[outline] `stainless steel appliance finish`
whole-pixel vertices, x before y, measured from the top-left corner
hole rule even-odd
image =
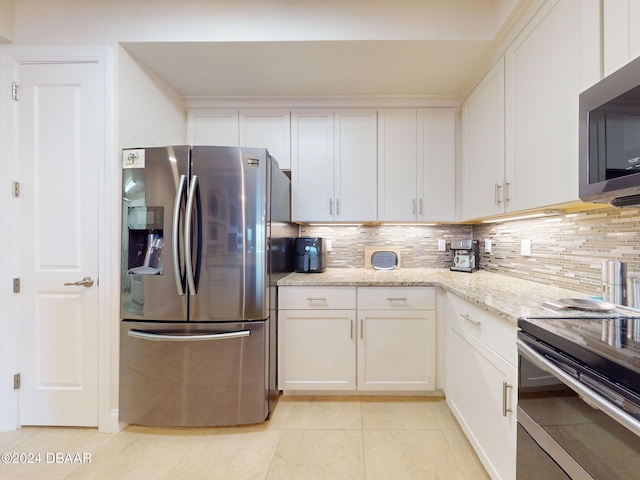
[[[549,479],[623,479],[634,478],[640,470],[640,335],[637,328],[640,318],[600,317],[586,318],[528,318],[519,320],[518,348],[519,358],[517,478],[521,480],[544,478]]]
[[[584,202],[609,203],[618,207],[640,205],[640,120],[640,57],[613,73],[579,95],[579,196]]]
[[[122,393],[120,402],[121,420],[149,426],[182,426],[189,427],[261,423],[269,414],[266,391],[267,379],[266,363],[269,333],[269,320],[243,323],[211,322],[191,322],[187,325],[181,322],[122,322],[120,335],[121,349],[120,388]]]
[[[467,239],[463,240],[452,240],[450,244],[450,248],[454,253],[453,264],[449,269],[453,271],[472,272],[477,270],[479,266],[479,246],[478,241]]]
[[[131,149],[123,151],[123,250],[122,255],[120,420],[130,423],[171,426],[220,425],[261,422],[267,418],[275,394],[275,337],[276,283],[279,278],[292,270],[292,249],[297,230],[289,221],[290,182],[265,149],[195,146],[172,146],[159,148]],[[153,375],[139,367],[138,359],[156,358]],[[220,386],[226,382],[220,378],[230,380],[222,400]],[[185,381],[176,380],[174,371],[181,371]],[[227,416],[217,406],[228,405]],[[211,337],[210,332],[222,332],[226,335]],[[208,412],[200,414],[192,413],[202,407]],[[256,384],[262,384],[261,392],[256,391]]]

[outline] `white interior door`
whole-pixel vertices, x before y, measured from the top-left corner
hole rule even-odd
[[[99,148],[99,88],[97,63],[25,63],[18,66],[19,100],[17,104],[17,168],[20,184],[19,208],[20,266],[21,290],[19,294],[19,350],[18,359],[21,376],[19,395],[19,424],[26,425],[96,426],[98,422],[98,278],[99,218],[98,212],[99,194],[98,168]],[[89,276],[94,284],[64,286],[81,280]]]

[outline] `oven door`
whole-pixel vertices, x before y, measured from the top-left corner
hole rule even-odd
[[[517,478],[573,479],[590,479],[625,480],[636,477],[640,469],[640,421],[623,411],[616,404],[621,404],[620,398],[605,386],[599,386],[579,374],[570,360],[564,362],[561,355],[553,355],[534,347],[519,334],[518,346],[519,356]],[[636,406],[627,404],[626,409],[633,410]]]

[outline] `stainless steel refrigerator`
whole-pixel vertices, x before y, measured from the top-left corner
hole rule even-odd
[[[292,247],[298,228],[290,222],[290,182],[266,149],[199,146],[123,149],[122,268],[120,350],[120,420],[128,423],[155,426],[207,426],[258,423],[268,418],[276,394],[276,281],[292,270]]]

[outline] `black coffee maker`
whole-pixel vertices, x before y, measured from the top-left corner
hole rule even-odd
[[[323,272],[326,268],[326,253],[324,239],[319,237],[299,237],[295,239],[295,271],[302,273],[318,273]]]

